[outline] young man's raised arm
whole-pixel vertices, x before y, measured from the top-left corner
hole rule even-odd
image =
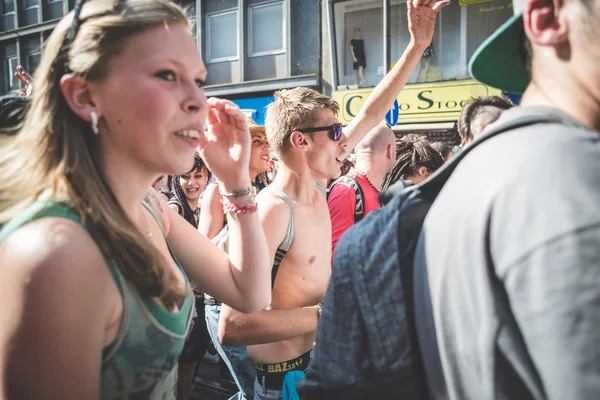
[[[407,4],[408,24],[411,40],[403,54],[394,67],[374,89],[357,115],[345,130],[347,141],[346,151],[349,153],[370,130],[381,122],[406,84],[426,49],[432,41],[435,27],[437,13],[444,7],[450,4],[450,0],[431,1],[427,0],[409,0]]]

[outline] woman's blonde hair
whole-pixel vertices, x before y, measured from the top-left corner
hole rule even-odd
[[[67,32],[73,25],[74,12],[70,13],[62,19],[47,41],[39,67],[35,72],[31,106],[26,115],[23,127],[19,134],[0,151],[0,226],[30,205],[44,192],[49,191],[56,198],[66,198],[87,228],[105,257],[114,261],[125,279],[135,285],[142,294],[159,298],[169,308],[187,293],[177,283],[176,275],[167,269],[164,258],[145,236],[140,232],[122,209],[101,171],[97,136],[93,134],[90,124],[80,118],[71,111],[61,92],[60,81],[65,72],[81,76],[91,81],[101,81],[106,73],[110,58],[121,51],[129,38],[133,35],[164,24],[181,24],[189,30],[189,22],[180,7],[168,0],[91,0],[82,7],[77,30],[73,42],[66,40]],[[23,184],[23,176],[27,176],[27,183]]]

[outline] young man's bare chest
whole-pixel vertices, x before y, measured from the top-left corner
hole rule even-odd
[[[294,222],[295,226],[293,243],[279,268],[273,292],[272,308],[286,309],[312,306],[322,301],[331,275],[331,223],[324,195],[322,200],[311,206],[294,203]]]

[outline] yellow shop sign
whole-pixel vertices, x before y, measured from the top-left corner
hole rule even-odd
[[[431,84],[421,84],[407,85],[400,94],[398,98],[399,108],[399,117],[398,124],[409,123],[453,121],[457,119],[464,105],[473,98],[488,95],[498,95],[502,92],[473,80],[463,81],[444,82]],[[355,117],[367,98],[371,93],[373,89],[357,89],[359,90],[333,91],[333,97],[340,105],[339,121],[346,125]]]

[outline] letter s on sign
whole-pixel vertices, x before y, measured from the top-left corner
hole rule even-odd
[[[424,90],[418,94],[418,99],[428,103],[428,105],[427,107],[423,107],[420,105],[419,104],[418,109],[422,110],[426,110],[431,108],[434,104],[434,101],[424,96],[425,93],[432,93],[432,91],[430,90]]]

